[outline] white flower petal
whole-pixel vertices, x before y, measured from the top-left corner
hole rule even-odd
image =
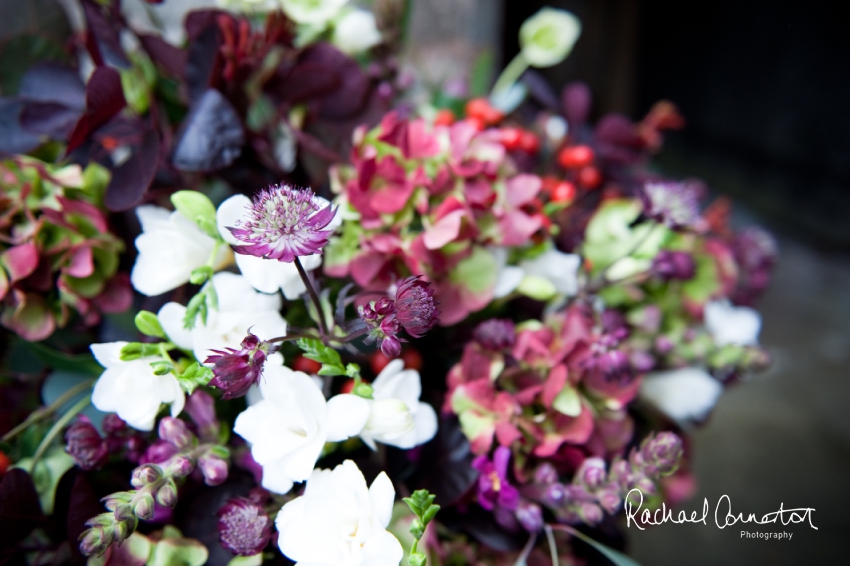
[[[228,244],[235,245],[239,242],[228,229],[230,227],[237,227],[237,222],[246,216],[247,211],[251,208],[252,204],[250,197],[239,194],[231,197],[222,202],[217,209],[216,220],[219,233]]]
[[[121,364],[120,355],[121,349],[129,343],[123,341],[95,344],[90,345],[90,349],[95,358],[103,367],[108,368]]]
[[[716,403],[723,390],[722,384],[706,372],[699,368],[692,367],[664,372],[652,373],[645,376],[640,387],[640,397],[653,405],[669,417],[683,425],[693,421],[701,421],[705,419]]]
[[[335,396],[328,400],[327,405],[328,416],[327,425],[327,440],[331,442],[338,442],[357,435],[361,432],[369,416],[370,411],[369,402],[364,398],[350,394],[342,394]]]
[[[755,310],[748,307],[737,307],[726,301],[712,301],[705,306],[704,317],[706,327],[718,346],[730,345],[749,346],[758,345],[758,337],[761,327],[761,315]]]
[[[369,489],[369,495],[373,511],[379,525],[385,528],[388,526],[391,519],[395,495],[395,491],[391,481],[385,472],[381,472],[375,479]]]
[[[168,338],[180,348],[190,350],[193,348],[192,332],[184,327],[184,321],[186,313],[186,307],[178,303],[171,302],[164,304],[157,314],[157,317]]]

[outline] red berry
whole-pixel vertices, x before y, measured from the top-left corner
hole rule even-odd
[[[374,374],[378,375],[390,361],[379,349],[371,355],[370,362],[370,366]]]
[[[451,110],[447,109],[442,109],[437,112],[434,121],[434,125],[448,125],[452,124],[455,120],[455,115]]]
[[[421,354],[415,348],[408,348],[403,351],[401,358],[404,362],[405,368],[420,371],[422,367],[423,361]]]
[[[299,355],[295,360],[293,364],[293,370],[300,371],[309,374],[317,374],[321,368],[322,364],[314,360],[309,359],[302,355]]]
[[[540,148],[540,144],[539,140],[537,136],[531,132],[527,131],[523,131],[520,141],[520,149],[528,153],[533,154],[538,152]]]
[[[576,188],[573,183],[566,181],[562,181],[557,184],[551,193],[551,198],[552,202],[563,203],[568,203],[574,200],[576,193]]]
[[[347,379],[343,384],[340,390],[340,393],[345,394],[349,394],[353,391],[355,383],[354,379]]]
[[[587,166],[582,168],[578,173],[577,180],[580,185],[589,190],[592,190],[598,187],[602,181],[602,176],[599,170],[595,167],[591,166]]]
[[[485,128],[485,124],[483,120],[477,117],[466,117],[466,122],[471,124],[476,131],[481,131]]]
[[[521,140],[524,131],[519,128],[513,127],[506,127],[501,129],[501,142],[508,151],[514,151],[520,148]]]
[[[561,181],[557,178],[552,176],[546,176],[542,178],[542,192],[547,194],[551,194]]]
[[[473,118],[479,118],[485,124],[494,124],[500,121],[504,118],[504,114],[490,105],[489,101],[485,98],[476,98],[468,101],[465,108],[466,116]]]
[[[10,460],[6,454],[0,451],[0,475],[4,475],[10,466],[11,463]]]
[[[594,153],[592,149],[585,145],[576,145],[574,146],[567,146],[561,149],[558,155],[558,161],[561,166],[567,169],[578,168],[590,165],[594,160]]]

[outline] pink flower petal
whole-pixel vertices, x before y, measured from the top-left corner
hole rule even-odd
[[[65,270],[68,275],[79,278],[86,278],[94,273],[93,253],[91,248],[87,246],[82,246],[72,253],[69,263]]]
[[[460,232],[461,222],[466,214],[465,210],[456,210],[447,214],[426,230],[424,237],[424,243],[426,248],[430,250],[440,249],[457,238]]]
[[[562,363],[551,370],[542,391],[542,402],[547,408],[551,408],[553,402],[556,397],[564,387],[567,381],[567,368]]]
[[[506,184],[506,199],[509,205],[513,207],[518,207],[526,204],[532,201],[537,195],[542,187],[542,182],[539,176],[528,174],[519,174],[508,180]]]
[[[38,264],[39,259],[38,250],[34,243],[28,242],[8,249],[0,255],[0,261],[7,269],[11,282],[15,282],[25,278],[34,272]]]

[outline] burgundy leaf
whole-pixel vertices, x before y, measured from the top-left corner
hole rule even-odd
[[[199,10],[194,10],[188,13],[185,18],[184,25],[189,43],[193,43],[199,36],[204,31],[209,27],[218,27],[219,17],[224,16],[234,21],[236,21],[231,14],[225,11],[214,9],[201,9]]]
[[[278,100],[296,104],[329,95],[341,86],[341,79],[331,66],[318,62],[302,62],[289,69],[279,69],[266,85],[266,90]]]
[[[140,203],[155,176],[159,153],[159,138],[155,130],[148,130],[144,135],[141,144],[133,150],[132,156],[124,163],[114,170],[109,184],[106,190],[105,204],[109,211],[121,211],[129,209]]]
[[[457,418],[441,416],[436,438],[425,445],[419,461],[420,465],[411,484],[418,488],[427,488],[445,505],[455,504],[465,496],[474,484],[479,474],[471,465],[474,456],[471,451],[469,442],[460,428]]]
[[[573,130],[583,125],[587,120],[589,116],[591,108],[591,93],[588,85],[582,82],[573,82],[566,85],[562,92],[562,100],[563,110],[569,126]]]
[[[86,86],[86,112],[77,123],[69,139],[66,155],[78,147],[87,140],[90,134],[109,120],[127,105],[124,96],[119,73],[111,67],[102,66],[95,69]]]
[[[220,75],[221,65],[220,47],[221,41],[221,34],[217,25],[213,23],[202,30],[191,40],[186,57],[185,72],[185,80],[191,101],[197,101],[204,93],[208,89],[217,87],[217,80]]]
[[[81,114],[80,110],[68,107],[62,104],[51,102],[29,102],[24,105],[20,115],[21,126],[28,131],[37,134],[46,135],[53,138],[66,140],[79,120]]]
[[[0,548],[9,548],[24,538],[41,522],[43,517],[40,506],[39,498],[30,475],[21,469],[15,468],[7,472],[0,483]]]
[[[77,467],[73,467],[64,474],[57,485],[55,502],[54,515],[60,528],[65,527],[65,537],[71,544],[72,548],[77,549],[79,536],[86,528],[84,522],[104,511],[97,494],[94,490],[88,475]]]
[[[207,89],[194,105],[178,133],[172,161],[176,168],[185,171],[210,171],[224,168],[230,164],[240,155],[245,138],[242,122],[230,102],[217,90]]]
[[[39,63],[30,68],[22,78],[18,94],[18,98],[34,101],[59,103],[66,107],[81,111],[85,109],[86,97],[86,88],[75,70],[65,66],[54,63]]]
[[[171,74],[176,77],[182,77],[186,67],[187,54],[184,50],[172,45],[155,35],[139,34],[139,38],[143,48],[154,62]]]
[[[24,129],[20,122],[20,115],[25,105],[23,101],[11,97],[7,98],[0,98],[0,153],[25,153],[40,145],[41,141],[38,136]]]
[[[521,81],[527,87],[530,94],[533,99],[542,106],[557,113],[559,107],[559,102],[556,94],[547,80],[537,71],[530,69],[523,74]]]
[[[333,70],[339,81],[339,86],[332,92],[319,99],[320,105],[319,115],[323,118],[333,120],[349,117],[361,109],[365,102],[370,86],[369,81],[362,71],[358,63],[328,43],[318,43],[306,49],[298,63],[316,63],[324,65]]]
[[[105,64],[121,68],[130,67],[130,63],[121,45],[119,35],[120,29],[116,22],[111,21],[104,13],[101,6],[93,0],[81,0],[86,20],[88,36],[87,46],[93,58],[98,65]]]

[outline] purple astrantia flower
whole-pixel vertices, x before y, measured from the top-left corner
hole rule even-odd
[[[641,195],[644,205],[644,215],[674,229],[690,228],[695,226],[700,220],[699,203],[700,192],[699,187],[691,183],[661,182],[649,182],[644,185]]]
[[[429,331],[437,322],[440,312],[436,307],[437,303],[434,299],[434,290],[429,287],[430,283],[421,279],[422,275],[406,277],[399,285],[395,297],[396,318],[409,335],[415,338],[419,338]]]
[[[205,363],[214,364],[213,369],[214,377],[210,380],[209,384],[223,391],[222,399],[227,400],[244,396],[252,385],[257,383],[262,375],[263,365],[272,345],[249,333],[242,342],[240,351],[230,348],[223,350],[213,350],[215,354],[206,358]]]
[[[106,462],[108,455],[108,449],[107,444],[87,417],[83,415],[79,415],[76,420],[68,429],[65,436],[66,442],[66,452],[71,455],[77,465],[84,470],[92,470],[101,468]]]
[[[369,334],[365,339],[367,343],[377,342],[385,355],[390,358],[398,357],[401,353],[401,342],[406,341],[398,336],[402,326],[397,317],[395,302],[384,296],[377,301],[372,301],[367,305],[358,307],[358,313],[361,319],[369,329]]]
[[[477,457],[472,463],[472,467],[481,473],[478,480],[478,501],[482,507],[491,511],[498,507],[508,510],[516,510],[519,500],[519,494],[516,488],[509,483],[507,476],[508,465],[511,457],[511,452],[509,448],[500,445],[494,452],[492,461],[484,455]]]
[[[511,348],[515,344],[516,338],[516,331],[514,323],[508,319],[490,319],[479,324],[475,329],[473,333],[474,339],[485,348],[496,351],[500,351]]]
[[[329,204],[323,208],[311,190],[294,188],[287,185],[282,185],[263,190],[253,199],[253,205],[248,211],[248,220],[239,220],[237,227],[227,227],[236,238],[245,244],[232,246],[236,253],[287,262],[293,262],[298,257],[318,254],[327,243],[332,231],[325,229],[335,217],[335,209]]]
[[[271,521],[261,506],[247,498],[240,497],[230,499],[218,510],[218,524],[219,534],[222,545],[238,556],[248,556],[257,554],[263,550],[270,540],[271,532]]]
[[[696,265],[694,259],[689,253],[681,251],[665,250],[661,250],[653,260],[652,271],[662,279],[667,281],[672,280],[689,280],[694,277],[696,270]]]

